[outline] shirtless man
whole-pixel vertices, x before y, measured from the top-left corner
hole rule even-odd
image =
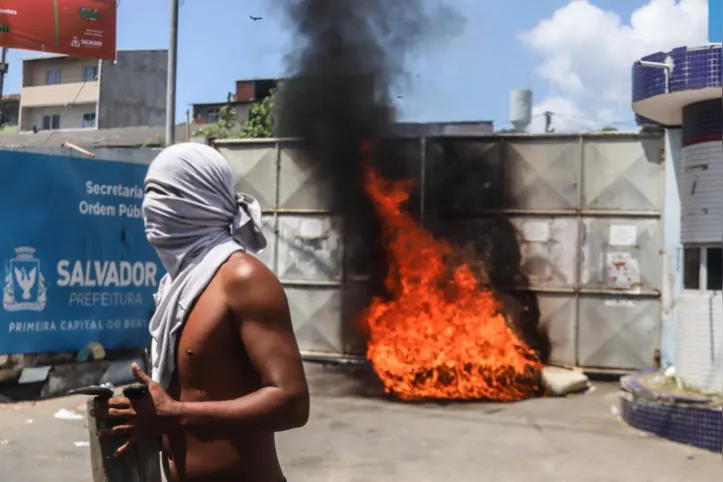
[[[287,301],[279,281],[269,269],[247,252],[266,247],[260,228],[260,208],[252,197],[234,194],[232,171],[223,156],[211,147],[198,144],[178,144],[165,149],[151,164],[146,178],[143,210],[147,236],[169,273],[158,286],[157,309],[151,322],[151,377],[135,365],[131,368],[137,379],[148,387],[149,396],[131,400],[120,396],[110,400],[108,411],[97,416],[111,420],[115,427],[101,431],[101,435],[128,438],[117,452],[125,452],[137,439],[161,439],[163,465],[169,482],[283,482],[284,478],[276,452],[274,433],[304,426],[309,416],[309,395],[299,350],[293,333]]]

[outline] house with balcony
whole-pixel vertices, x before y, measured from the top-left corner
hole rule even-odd
[[[19,132],[36,132],[46,130],[105,129],[144,126],[165,126],[167,71],[168,50],[129,50],[118,51],[116,61],[84,59],[61,55],[47,56],[23,60],[19,113]]]

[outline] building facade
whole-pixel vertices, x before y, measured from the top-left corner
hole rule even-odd
[[[700,391],[721,393],[723,389],[723,295],[723,251],[721,244],[723,237],[723,111],[721,103],[721,43],[712,43],[720,33],[718,15],[711,17],[710,43],[702,46],[682,46],[667,52],[652,53],[635,62],[632,71],[632,105],[639,124],[643,126],[653,124],[664,128],[666,133],[666,165],[665,198],[668,214],[664,229],[664,243],[662,247],[670,275],[663,294],[664,302],[661,344],[662,360],[665,365],[674,365],[677,373],[687,385]]]
[[[236,81],[235,92],[229,92],[225,101],[193,104],[192,109],[193,124],[214,124],[219,118],[222,108],[227,107],[234,109],[237,120],[242,121],[247,120],[250,112],[250,108],[253,103],[262,100],[271,95],[271,92],[278,86],[279,80],[273,79],[256,79],[252,80],[242,80]]]
[[[63,56],[56,56],[24,60],[23,64],[19,111],[19,132],[28,132],[48,130],[98,129],[144,126],[160,126],[165,125],[167,72],[167,50],[139,50],[135,51],[119,51],[115,62],[106,60],[100,61]]]

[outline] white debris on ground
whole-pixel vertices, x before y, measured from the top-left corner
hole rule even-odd
[[[588,378],[583,372],[552,366],[544,366],[542,372],[542,377],[543,383],[552,396],[563,397],[567,395],[584,392],[591,386]]]
[[[612,405],[611,408],[611,414],[616,418],[622,420],[619,407],[615,405]]]
[[[74,441],[74,446],[77,447],[81,448],[82,447],[89,447],[90,443],[86,441],[76,441],[75,443]]]
[[[681,378],[677,374],[675,366],[669,366],[664,370],[663,375],[666,378],[675,381],[677,387],[682,390],[685,389],[685,384]]]
[[[73,411],[65,409],[60,409],[54,414],[54,418],[64,420],[81,420],[85,418],[83,416]]]

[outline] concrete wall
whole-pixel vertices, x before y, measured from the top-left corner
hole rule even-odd
[[[24,108],[22,112],[21,125],[21,131],[31,131],[35,125],[41,131],[43,126],[43,116],[56,114],[61,116],[60,129],[79,129],[83,128],[83,115],[87,113],[96,113],[96,104],[85,104],[83,105],[73,105],[58,107],[46,107]]]
[[[97,161],[108,161],[125,162],[139,164],[148,164],[163,150],[159,148],[111,148],[99,147],[90,149],[95,155]],[[9,150],[27,152],[31,152],[40,154],[65,156],[81,158],[87,158],[86,156],[70,148],[56,147],[11,147],[3,146],[2,150]]]
[[[22,97],[21,104],[21,111],[27,108],[35,107],[56,106],[63,107],[67,105],[80,104],[96,103],[99,95],[99,86],[97,81],[89,82],[76,82],[42,86],[24,87],[21,92]]]
[[[663,210],[663,244],[664,256],[663,261],[662,312],[661,341],[661,362],[664,367],[675,365],[678,317],[677,307],[682,291],[682,256],[681,231],[681,202],[678,181],[682,160],[682,134],[681,129],[667,129],[665,139],[665,196]]]
[[[255,98],[255,81],[236,81],[236,100],[240,102],[252,102]]]
[[[23,62],[23,74],[22,87],[42,86],[46,85],[46,75],[48,70],[57,70],[61,71],[61,83],[67,83],[82,82],[86,81],[85,75],[85,67],[92,67],[98,65],[98,61],[90,59],[82,59],[71,57],[58,57],[54,58],[42,59]]]
[[[103,61],[100,70],[100,89],[98,115],[98,129],[137,126],[165,126],[167,71],[167,50],[140,50],[138,51],[119,51],[117,61]]]

